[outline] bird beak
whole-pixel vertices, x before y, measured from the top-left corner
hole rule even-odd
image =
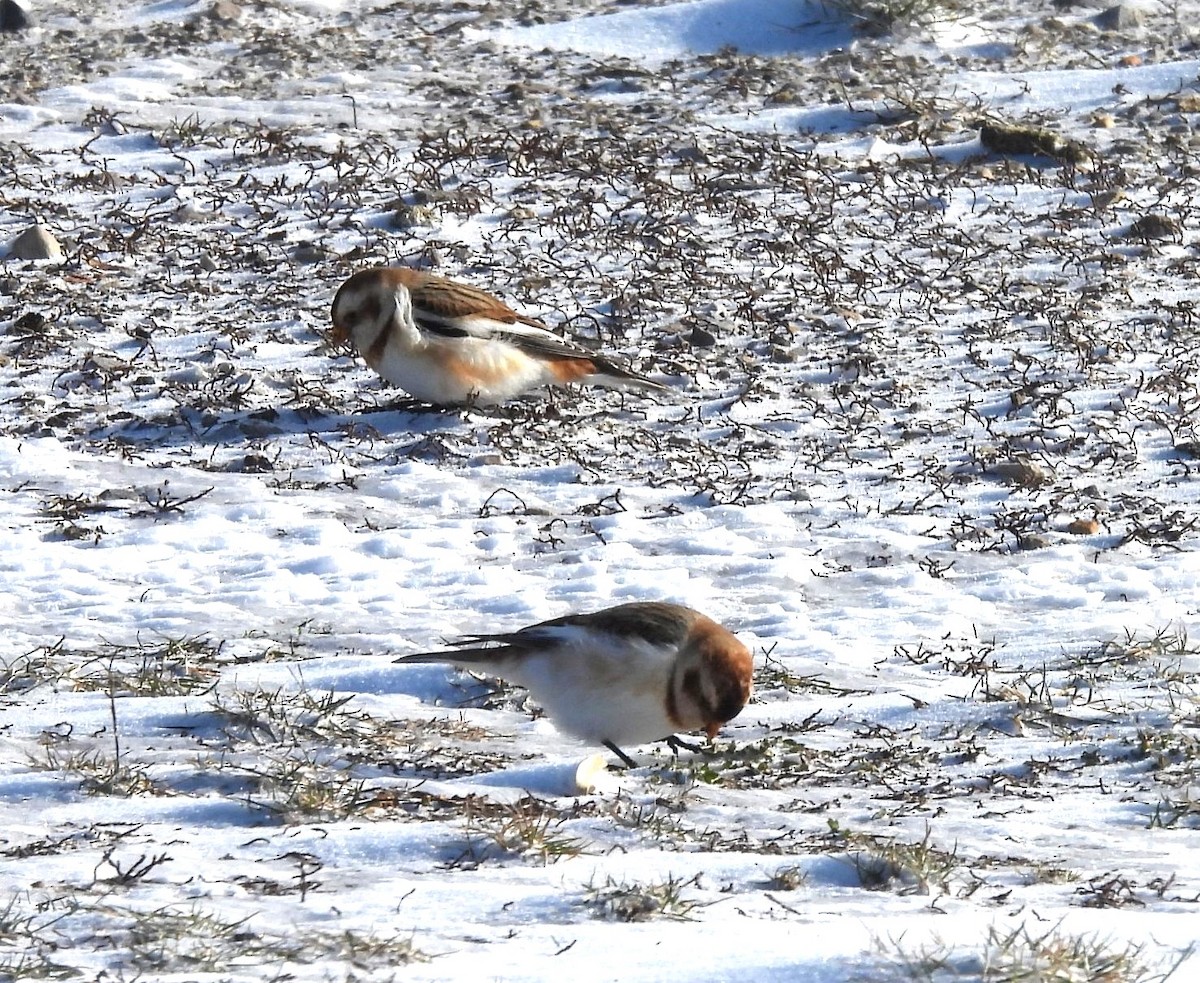
[[[714,740],[719,731],[722,726],[720,722],[709,723],[705,728],[705,731],[710,741]]]
[[[336,326],[331,330],[321,333],[321,339],[314,350],[314,354],[335,357],[339,357],[348,353],[348,333]]]

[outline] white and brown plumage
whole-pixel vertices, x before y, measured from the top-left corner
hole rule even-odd
[[[419,399],[439,405],[471,403],[481,405],[497,404],[541,386],[583,383],[663,392],[664,387],[620,366],[608,358],[549,331],[542,323],[520,314],[491,294],[466,284],[424,272],[400,267],[376,267],[357,272],[341,285],[332,304],[333,344],[351,343],[378,375]]]
[[[751,693],[752,655],[730,631],[691,608],[664,602],[634,602],[591,613],[567,615],[510,632],[472,635],[453,643],[454,648],[403,656],[397,663],[444,662],[498,676],[528,689],[560,731],[589,742],[606,746],[632,767],[636,763],[620,748],[664,739],[678,745],[675,734],[699,730],[713,738],[722,725],[740,713]]]

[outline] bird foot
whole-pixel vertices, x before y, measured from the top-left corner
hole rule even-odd
[[[675,756],[678,756],[680,749],[687,750],[696,753],[700,753],[705,749],[701,746],[681,739],[673,735],[665,739],[665,742]]]

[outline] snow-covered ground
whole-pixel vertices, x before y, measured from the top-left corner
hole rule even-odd
[[[1197,326],[1196,3],[1145,6],[1141,23],[1108,28],[1093,7],[1034,12],[997,1],[874,32],[840,6],[776,0],[460,2],[46,3],[30,32],[0,37],[0,242],[39,221],[61,241],[65,262],[0,260],[0,979],[101,979],[1151,980],[1200,972],[1200,775],[1199,330]],[[598,751],[564,738],[514,689],[435,666],[394,666],[392,658],[457,636],[648,598],[687,602],[723,622],[755,652],[756,697],[701,753],[636,748],[641,765],[580,792],[576,766]],[[626,358],[672,390],[667,398],[586,389],[532,397],[495,410],[435,410],[407,399],[324,339],[333,290],[352,270],[383,261],[435,267]]]

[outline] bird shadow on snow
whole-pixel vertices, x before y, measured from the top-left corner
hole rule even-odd
[[[311,691],[329,691],[370,694],[374,696],[408,696],[424,704],[440,706],[450,709],[471,706],[495,691],[484,684],[470,685],[471,676],[446,665],[437,664],[401,666],[394,664],[389,654],[366,660],[358,657],[344,659],[336,657],[310,661],[289,667],[285,677],[259,679],[259,684],[301,686]]]
[[[499,680],[462,671],[446,664],[395,665],[391,653],[375,657],[333,657],[295,664],[280,664],[277,674],[266,667],[255,678],[255,685],[267,687],[301,688],[316,693],[360,694],[374,698],[406,697],[426,706],[449,712],[502,703],[513,708],[524,703],[524,690],[512,686],[513,697],[507,696],[510,687]]]
[[[596,406],[556,401],[554,394],[539,393],[501,405],[439,407],[402,395],[388,401],[366,402],[336,412],[317,407],[275,405],[241,410],[180,408],[171,422],[147,416],[127,419],[89,431],[90,440],[116,443],[133,452],[179,450],[189,454],[193,464],[208,470],[235,472],[288,472],[288,463],[270,455],[298,442],[307,448],[311,442],[352,449],[359,443],[369,448],[376,439],[388,442],[382,448],[393,459],[441,462],[450,459],[469,459],[479,452],[495,450],[481,431],[561,419],[566,424],[582,416],[600,415],[618,420],[630,412],[623,402]],[[565,427],[557,427],[547,437],[557,442]],[[537,434],[529,433],[526,440],[537,440]]]
[[[350,411],[334,413],[312,408],[266,407],[246,411],[214,413],[190,408],[179,410],[179,422],[165,423],[146,419],[126,420],[115,426],[96,429],[95,439],[116,440],[129,447],[163,449],[201,446],[224,447],[232,450],[256,441],[293,437],[308,437],[367,428],[383,436],[410,435],[417,439],[435,437],[460,429],[465,425],[464,410],[440,408],[402,397],[391,402],[354,408]]]

